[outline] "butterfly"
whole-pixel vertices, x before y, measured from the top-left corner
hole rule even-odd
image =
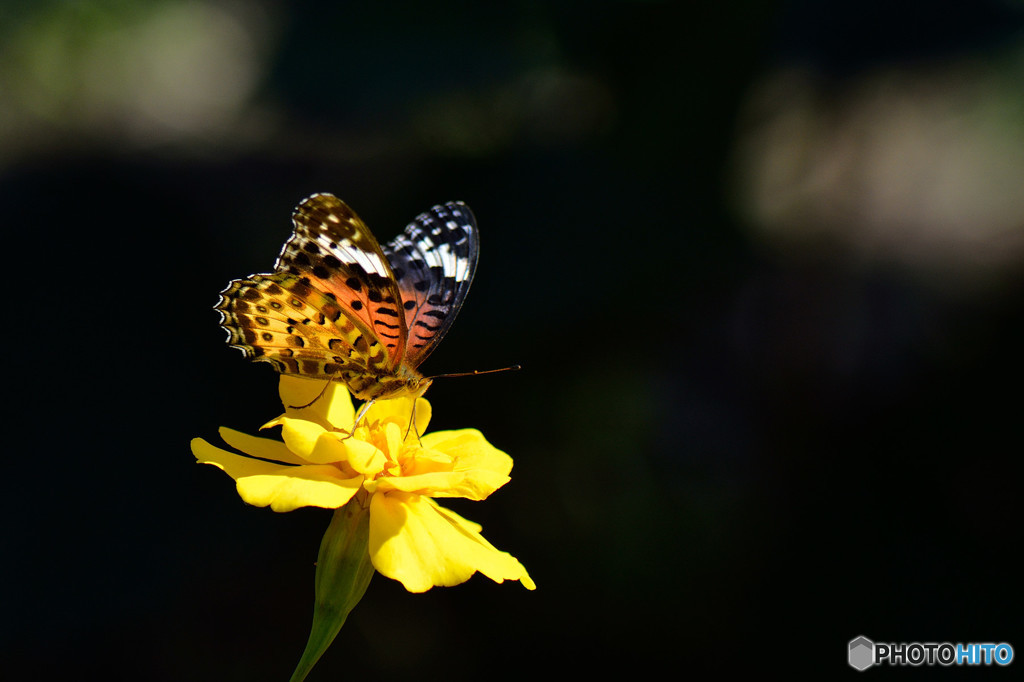
[[[471,210],[460,201],[436,206],[418,216],[394,239],[383,247],[353,210],[332,194],[318,193],[303,200],[293,212],[294,231],[278,256],[273,272],[231,281],[216,306],[230,345],[254,361],[268,362],[282,373],[344,383],[357,399],[369,401],[409,395],[419,398],[432,382],[416,370],[446,334],[463,303],[474,276],[479,251],[477,226]]]

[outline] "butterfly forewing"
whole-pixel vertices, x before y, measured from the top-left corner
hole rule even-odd
[[[461,202],[451,202],[434,207],[415,218],[400,235],[382,248],[389,261],[401,293],[408,335],[406,362],[413,367],[418,366],[437,345],[450,327],[468,292],[475,272],[479,247],[475,219],[469,208]]]
[[[447,203],[418,216],[397,239],[382,248],[368,228],[349,207],[331,194],[316,194],[303,201],[293,213],[294,233],[285,244],[271,274],[258,274],[230,283],[217,306],[231,345],[253,360],[269,362],[280,372],[343,382],[360,399],[392,397],[404,393],[421,393],[430,383],[414,370],[448,330],[470,286],[478,254],[475,222],[469,208],[460,203]]]
[[[285,272],[309,279],[313,287],[334,298],[345,313],[363,332],[379,339],[387,350],[389,368],[394,368],[404,355],[406,336],[405,319],[401,312],[401,295],[387,259],[373,234],[355,213],[342,201],[330,194],[315,194],[303,201],[293,212],[294,234],[284,246],[275,266],[276,272]]]

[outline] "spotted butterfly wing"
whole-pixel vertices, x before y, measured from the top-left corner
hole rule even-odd
[[[404,231],[382,249],[390,264],[402,298],[409,337],[405,360],[413,367],[418,366],[433,350],[449,329],[469,290],[475,271],[479,250],[475,220],[468,206],[460,202],[450,202],[418,215]]]
[[[293,214],[294,233],[284,246],[272,274],[259,274],[229,283],[217,306],[231,345],[255,361],[269,362],[280,372],[343,382],[357,398],[365,400],[423,394],[430,382],[415,370],[449,327],[468,291],[478,252],[475,222],[468,208],[459,202],[438,206],[420,216],[397,238],[383,250],[367,227],[349,207],[331,194],[316,194],[302,201]],[[442,224],[445,230],[431,234]]]

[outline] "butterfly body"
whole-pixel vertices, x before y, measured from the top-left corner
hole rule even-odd
[[[370,400],[422,394],[431,382],[416,369],[448,330],[469,289],[479,254],[476,224],[470,209],[458,201],[437,206],[415,218],[399,236],[383,247],[351,209],[331,194],[315,194],[301,202],[293,214],[294,232],[283,248],[272,272],[230,282],[217,306],[230,345],[255,361],[270,362],[279,372],[317,379],[343,382],[357,399]]]

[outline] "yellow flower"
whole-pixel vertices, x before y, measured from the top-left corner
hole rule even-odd
[[[249,455],[243,456],[218,448],[199,438],[192,440],[192,450],[198,461],[219,467],[236,481],[238,493],[245,502],[283,512],[306,506],[337,509],[351,503],[369,511],[369,555],[375,571],[399,581],[412,593],[462,583],[478,571],[495,581],[518,580],[531,591],[536,586],[524,568],[512,555],[498,550],[482,537],[480,526],[438,505],[432,498],[457,496],[479,501],[509,481],[512,458],[489,444],[477,429],[438,432],[417,437],[416,431],[425,432],[432,412],[426,399],[399,398],[374,402],[354,429],[355,414],[347,388],[332,382],[322,396],[303,409],[288,406],[309,404],[323,388],[322,382],[281,375],[280,390],[286,413],[262,427],[282,426],[282,441],[251,436],[223,427],[219,432],[227,444]],[[415,404],[414,428],[409,429],[409,416]]]

